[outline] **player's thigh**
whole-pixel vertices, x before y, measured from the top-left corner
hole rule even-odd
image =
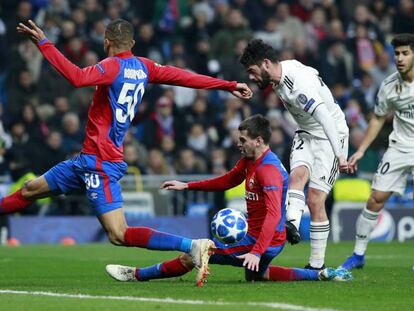
[[[79,173],[85,185],[87,197],[93,208],[94,213],[99,216],[117,209],[121,208],[123,203],[122,192],[121,186],[119,180],[124,174],[126,172],[127,166],[124,162],[117,162],[101,161],[94,156],[88,155],[82,155],[83,165],[78,167]]]
[[[329,140],[313,139],[311,142],[311,148],[314,155],[314,168],[311,174],[309,186],[311,188],[317,189],[324,192],[328,194],[332,188],[339,174],[339,165],[338,160],[333,151]],[[341,137],[341,149],[343,155],[347,158],[348,150],[348,137]]]
[[[125,217],[123,208],[118,208],[102,214],[98,216],[99,221],[106,232],[110,241],[116,245],[124,245],[124,238],[125,232],[127,228],[127,223]]]
[[[49,186],[44,176],[43,175],[41,176],[36,178],[32,180],[26,182],[22,188],[22,195],[25,199],[32,200],[33,200],[50,196],[52,194],[49,188]]]
[[[75,190],[81,189],[84,187],[82,179],[79,176],[74,165],[76,158],[68,160],[59,163],[53,167],[49,170],[42,176],[46,182],[48,186],[48,190],[52,193],[57,194],[66,194],[70,193]]]
[[[290,158],[290,170],[292,173],[294,169],[298,167],[303,166],[307,167],[310,173],[312,170],[314,161],[312,152],[310,144],[310,135],[300,134],[297,133],[294,138],[291,149]]]
[[[394,192],[399,194],[403,194],[406,186],[407,178],[408,174],[411,174],[412,170],[414,166],[414,153],[403,153],[393,148],[388,148],[383,157],[373,178],[372,185],[372,189],[383,192]]]

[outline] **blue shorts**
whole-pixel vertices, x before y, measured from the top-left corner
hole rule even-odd
[[[49,187],[50,191],[56,194],[68,194],[76,190],[86,189],[87,196],[97,216],[121,207],[123,202],[121,191],[121,186],[118,181],[125,173],[128,165],[124,162],[112,162],[99,160],[95,155],[80,154],[71,159],[61,162],[47,171],[44,175]]]
[[[213,240],[218,249],[210,258],[209,263],[213,264],[230,265],[235,266],[242,267],[243,261],[235,257],[247,253],[252,249],[256,242],[256,239],[250,235],[247,234],[242,240],[237,243],[229,245],[224,244],[219,241],[215,238]],[[284,244],[278,246],[274,246],[270,247],[262,254],[259,265],[259,270],[258,274],[263,274],[267,269],[271,262],[284,248]]]

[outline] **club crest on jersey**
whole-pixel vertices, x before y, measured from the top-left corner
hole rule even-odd
[[[252,176],[249,180],[249,187],[251,190],[254,186],[254,177]]]
[[[297,98],[296,99],[296,100],[299,104],[304,105],[307,103],[307,99],[306,95],[302,94],[299,94]]]

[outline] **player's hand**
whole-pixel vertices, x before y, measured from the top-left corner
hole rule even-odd
[[[237,83],[236,88],[232,93],[233,95],[242,99],[249,99],[252,97],[253,93],[249,87],[244,83]]]
[[[344,156],[341,156],[338,158],[339,170],[341,173],[348,173],[350,172],[349,167],[349,165],[347,161]]]
[[[239,259],[244,260],[243,262],[243,266],[250,270],[258,272],[259,270],[260,257],[259,257],[254,254],[250,253],[247,253],[236,257]]]
[[[357,163],[364,155],[364,153],[360,151],[357,151],[350,157],[349,162],[350,173],[352,173],[356,172],[358,168]]]
[[[164,182],[161,186],[162,189],[173,190],[184,190],[188,188],[188,184],[184,182],[182,182],[175,180],[171,180],[173,181],[168,181]]]
[[[21,23],[18,24],[17,29],[18,33],[28,36],[32,41],[36,44],[46,38],[42,30],[31,20],[29,20],[28,23],[30,27],[26,26],[25,24]]]

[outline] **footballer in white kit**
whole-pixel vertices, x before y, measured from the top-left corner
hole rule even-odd
[[[330,229],[329,222],[325,209],[325,201],[338,175],[339,171],[346,172],[348,168],[347,157],[349,132],[343,112],[337,104],[330,91],[314,68],[306,66],[295,60],[277,61],[277,51],[260,40],[253,40],[247,46],[240,60],[249,75],[250,80],[254,81],[262,90],[270,84],[282,100],[286,108],[292,115],[299,127],[294,138],[291,152],[290,163],[291,169],[289,177],[288,204],[286,215],[286,225],[288,241],[295,245],[301,240],[298,230],[302,214],[307,203],[310,211],[311,217],[310,237],[311,241],[311,252],[309,263],[306,268],[320,269],[324,267],[324,260],[327,241]],[[309,182],[306,203],[304,192],[305,185]]]
[[[398,34],[393,39],[391,43],[394,49],[394,59],[397,67],[397,71],[385,79],[380,86],[374,111],[374,115],[370,121],[366,134],[359,148],[349,160],[349,168],[351,172],[356,171],[358,160],[362,158],[366,150],[379,133],[389,112],[394,111],[393,124],[393,130],[389,137],[389,146],[382,159],[374,176],[371,187],[372,191],[366,206],[358,218],[356,225],[356,240],[353,254],[340,266],[347,269],[362,268],[365,263],[365,255],[370,235],[376,224],[379,214],[388,198],[394,193],[403,194],[406,186],[407,176],[413,173],[414,167],[414,34]]]

